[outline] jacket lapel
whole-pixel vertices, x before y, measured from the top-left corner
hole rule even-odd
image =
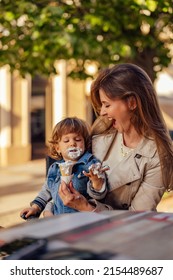
[[[141,175],[136,163],[136,161],[134,155],[130,154],[132,155],[129,155],[120,162],[116,166],[112,167],[111,171],[108,177],[108,180],[111,187],[111,190],[118,188],[124,185],[127,185],[133,182],[134,181],[139,180],[141,177]]]
[[[116,135],[118,133],[114,133],[114,134],[103,135],[93,136],[92,141],[92,153],[97,156],[98,155],[100,156],[98,157],[101,162],[104,161],[107,155],[111,149],[113,143]]]
[[[139,169],[139,161],[144,160],[145,157],[147,162],[149,160],[146,158],[151,158],[156,154],[157,150],[154,141],[144,138],[142,141],[135,150],[135,151],[130,154],[126,157],[120,162],[116,165],[112,162],[110,172],[108,176],[108,180],[111,186],[112,190],[116,188],[118,188],[124,185],[127,185],[137,180],[138,180],[142,179],[142,175]],[[105,160],[109,152],[114,153],[113,149],[111,149],[116,135],[117,133],[113,134],[94,136],[92,142],[92,147],[93,153],[101,162]]]

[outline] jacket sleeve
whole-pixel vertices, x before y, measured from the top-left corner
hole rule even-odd
[[[89,203],[95,207],[93,211],[91,212],[98,212],[110,210],[114,210],[110,205],[106,204],[104,204],[94,199],[90,199],[89,202]]]
[[[165,187],[163,185],[161,171],[160,162],[158,157],[154,157],[148,165],[146,169],[146,171],[139,187],[138,190],[135,195],[131,201],[131,206],[130,204],[129,210],[136,211],[144,211],[142,210],[149,211],[156,211],[156,208],[162,197],[165,191]]]
[[[101,200],[102,199],[106,196],[107,192],[106,178],[105,178],[101,189],[100,191],[96,191],[92,186],[92,182],[89,180],[87,184],[87,192],[91,198],[93,198],[97,200]]]
[[[54,209],[53,211],[54,207],[53,208],[54,204],[54,201],[52,200],[50,200],[46,205],[44,209],[44,211],[48,211],[53,213],[54,215]]]
[[[52,199],[51,193],[50,192],[48,188],[47,187],[47,181],[46,181],[43,186],[41,190],[36,197],[30,204],[32,206],[33,204],[37,204],[41,210],[42,212],[48,202]]]

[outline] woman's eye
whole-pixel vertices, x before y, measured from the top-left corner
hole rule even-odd
[[[77,138],[74,140],[78,141],[81,141],[81,138]]]
[[[65,140],[62,142],[67,143],[69,142],[69,140]]]
[[[102,108],[107,108],[111,105],[109,104],[103,103],[102,106]]]

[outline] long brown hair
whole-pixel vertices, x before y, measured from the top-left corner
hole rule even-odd
[[[106,68],[101,71],[96,79],[92,84],[91,89],[91,99],[95,112],[99,114],[101,107],[101,103],[99,94],[99,90],[102,89],[108,98],[112,100],[119,98],[125,101],[132,96],[136,99],[137,106],[131,118],[131,122],[139,134],[145,137],[152,138],[156,143],[160,159],[163,181],[166,189],[173,189],[173,145],[159,105],[157,95],[150,79],[144,70],[133,64],[125,63],[123,64],[118,64],[111,68]],[[103,118],[100,118],[101,121],[97,120],[97,125],[93,125],[92,134],[109,132],[112,124],[103,122]]]
[[[69,117],[62,120],[56,124],[52,132],[51,138],[49,142],[49,152],[50,156],[58,160],[62,159],[62,156],[57,153],[56,149],[56,145],[61,139],[63,135],[70,133],[76,133],[80,135],[84,138],[85,146],[85,150],[86,150],[90,151],[91,147],[91,143],[90,128],[89,124],[83,120],[76,117]]]

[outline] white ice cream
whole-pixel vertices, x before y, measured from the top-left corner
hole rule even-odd
[[[98,163],[93,164],[89,167],[89,171],[91,170],[95,176],[96,174],[98,178],[103,178],[103,179],[105,178],[105,174],[104,171],[109,169],[109,166],[106,166],[102,167],[101,163],[97,162]]]
[[[73,160],[77,159],[78,158],[83,154],[83,150],[81,148],[77,148],[73,147],[74,148],[69,148],[67,151],[68,157],[72,159]]]

